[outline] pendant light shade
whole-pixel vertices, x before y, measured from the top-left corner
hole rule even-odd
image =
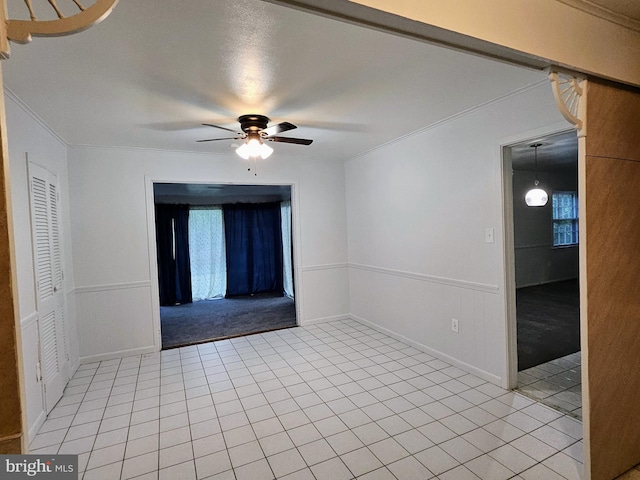
[[[537,187],[539,182],[536,180],[534,184],[536,186],[531,189],[526,193],[525,197],[525,201],[528,206],[532,207],[543,206],[547,204],[548,200],[548,195],[545,190]]]
[[[537,152],[537,148],[542,145],[539,142],[530,146],[535,148],[534,152],[535,164],[535,176],[534,187],[528,191],[525,195],[525,201],[527,206],[534,207],[538,207],[545,206],[548,201],[548,195],[546,191],[539,187],[538,173]]]

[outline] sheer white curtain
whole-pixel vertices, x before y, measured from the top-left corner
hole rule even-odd
[[[281,204],[281,223],[282,233],[283,255],[283,278],[284,294],[292,298],[294,297],[293,277],[292,268],[292,250],[291,227],[291,201],[283,201]]]
[[[210,207],[191,207],[189,214],[189,247],[191,270],[192,292],[193,301],[219,298],[223,298],[226,292],[226,254],[223,215],[222,207],[216,206]]]

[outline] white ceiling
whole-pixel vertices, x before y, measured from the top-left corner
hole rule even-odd
[[[110,18],[80,34],[58,38],[37,38],[29,45],[12,45],[12,57],[3,64],[6,86],[70,145],[104,145],[229,154],[231,141],[196,144],[197,139],[228,135],[224,132],[200,125],[203,121],[237,129],[236,117],[244,113],[266,114],[273,122],[290,121],[300,128],[282,135],[315,139],[311,147],[275,143],[276,155],[345,159],[525,86],[546,80],[543,72],[517,67],[257,0],[188,0],[120,0]],[[11,18],[17,17],[22,0],[9,0]],[[73,0],[57,0],[61,6]]]
[[[578,157],[578,144],[577,133],[574,129],[566,132],[532,139],[511,146],[512,164],[514,170],[534,170],[536,167],[536,154],[537,156],[537,166],[539,170],[571,170],[577,173]],[[532,145],[540,145],[536,150]]]

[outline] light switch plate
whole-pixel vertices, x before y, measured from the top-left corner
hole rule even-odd
[[[485,231],[485,243],[493,243],[495,242],[494,233],[494,228],[486,228]]]

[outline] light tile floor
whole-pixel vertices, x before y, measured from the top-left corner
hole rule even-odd
[[[616,480],[640,480],[640,465],[639,465],[617,478]]]
[[[518,390],[525,395],[562,412],[567,413],[576,418],[582,419],[581,370],[581,353],[577,352],[535,367],[524,370],[518,373]]]
[[[502,389],[352,320],[290,329],[81,366],[31,445],[33,453],[77,453],[83,480],[135,478],[139,480],[250,479],[384,480],[389,479],[493,480],[518,479],[572,480],[581,478],[583,452],[582,423],[519,394]]]

